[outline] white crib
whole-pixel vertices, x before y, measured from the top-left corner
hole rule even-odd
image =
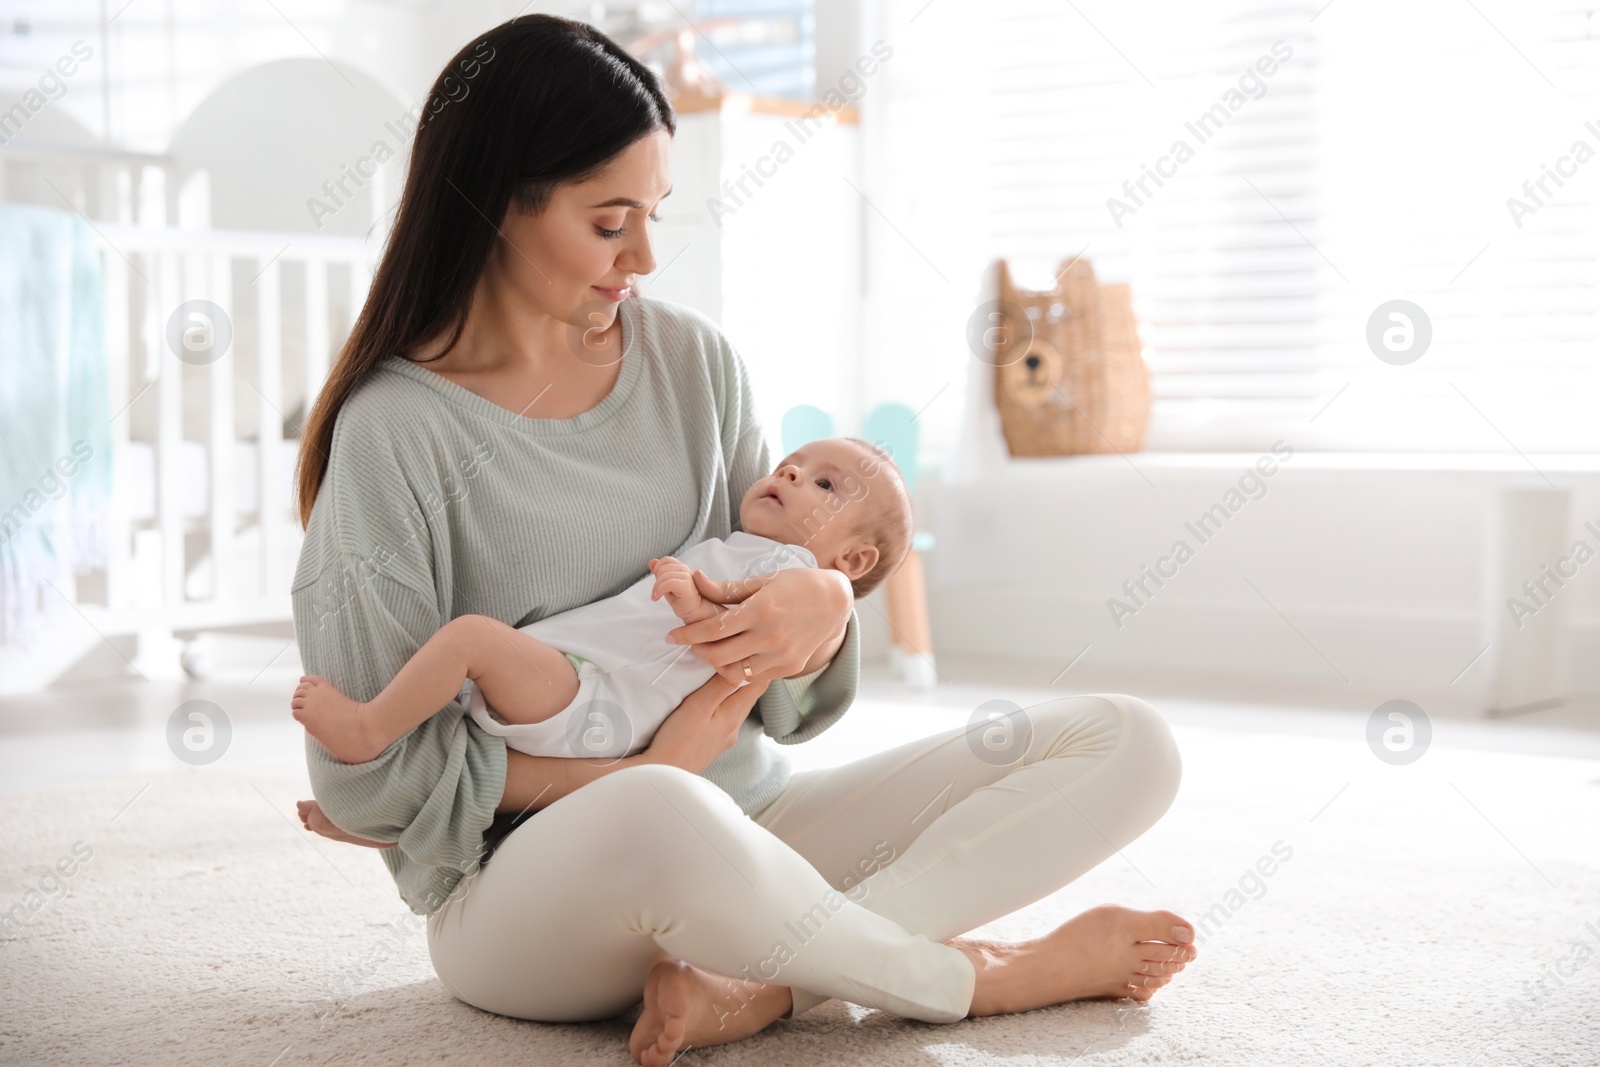
[[[235,630],[291,636],[288,588],[301,538],[294,506],[293,473],[305,408],[325,379],[330,353],[342,342],[371,280],[367,249],[361,240],[310,236],[104,226],[105,261],[115,492],[112,551],[104,587],[104,606],[112,613],[137,620],[143,669],[163,673],[162,658],[206,631]],[[233,350],[203,368],[183,363],[168,348],[164,334],[170,308],[190,299],[209,299],[233,320]],[[187,646],[180,660],[192,677],[204,675],[202,658]]]
[[[291,639],[293,632],[288,589],[301,539],[294,503],[293,473],[305,411],[324,380],[331,356],[343,342],[367,292],[376,241],[305,234],[231,232],[206,228],[206,180],[193,174],[178,191],[164,157],[10,145],[0,175],[0,198],[77,210],[98,233],[104,268],[113,483],[107,567],[77,576],[66,594],[74,606],[27,652],[0,648],[0,692],[27,692],[67,678],[90,677],[126,665],[97,651],[108,643],[144,677],[204,677],[208,670],[200,635],[223,631]],[[185,363],[169,349],[164,332],[172,309],[192,298],[210,300],[232,321],[232,345],[222,357],[202,367]],[[170,217],[184,220],[184,227],[162,225]]]

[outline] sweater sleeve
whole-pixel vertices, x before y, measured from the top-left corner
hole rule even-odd
[[[860,653],[856,612],[852,607],[844,641],[832,660],[822,670],[797,678],[776,680],[758,701],[755,710],[760,715],[766,735],[784,744],[796,744],[813,738],[837,722],[853,702],[858,686]],[[737,505],[750,486],[771,468],[767,445],[755,417],[753,395],[742,360],[719,331],[716,351],[719,386],[718,406],[722,416],[722,445],[727,464],[730,505],[734,510],[733,525],[738,528]]]
[[[353,700],[370,701],[443,623],[448,591],[435,591],[434,559],[441,560],[440,581],[448,583],[448,546],[438,543],[446,527],[432,523],[417,498],[430,499],[433,488],[413,489],[383,425],[359,417],[352,403],[340,414],[326,475],[311,513],[291,593],[298,645],[307,674],[321,674]],[[409,903],[419,907],[406,890],[439,880],[416,867],[471,871],[504,789],[505,741],[477,729],[458,698],[368,763],[342,764],[308,734],[305,747],[313,793],[333,822],[356,835],[399,845],[383,854]]]

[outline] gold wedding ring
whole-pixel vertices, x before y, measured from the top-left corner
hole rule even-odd
[[[742,666],[744,678],[748,682],[753,681],[753,673],[750,661],[748,657],[743,660]]]

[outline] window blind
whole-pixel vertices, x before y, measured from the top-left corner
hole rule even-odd
[[[1131,282],[1157,401],[1148,448],[1255,448],[1284,435],[1306,447],[1504,451],[1593,449],[1600,445],[1600,420],[1586,416],[1578,397],[1593,401],[1600,326],[1595,259],[1600,162],[1567,162],[1560,187],[1547,174],[1581,139],[1600,154],[1600,30],[1593,8],[1562,0],[1495,5],[1271,3],[1249,0],[1191,5],[998,0],[986,8],[990,244],[996,256],[1031,265],[1045,283],[1063,259],[1082,252],[1103,279]],[[1422,357],[1405,367],[1377,358],[1367,340],[1368,319],[1395,298],[1412,301],[1427,314],[1433,339]],[[1542,202],[1516,226],[1507,203],[1526,179]]]

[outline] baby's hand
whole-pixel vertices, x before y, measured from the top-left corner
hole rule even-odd
[[[650,568],[656,579],[651,596],[652,601],[665,597],[677,616],[686,621],[702,607],[703,599],[694,582],[692,569],[674,557],[667,556],[650,560]]]

